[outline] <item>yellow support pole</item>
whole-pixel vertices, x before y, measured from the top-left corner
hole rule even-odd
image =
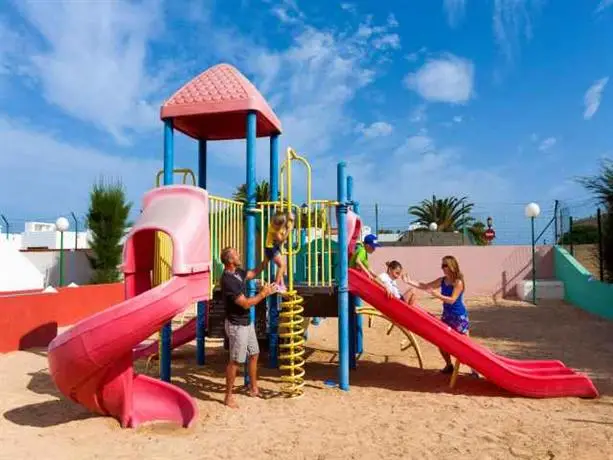
[[[307,241],[310,241],[311,229],[312,194],[312,169],[310,163],[303,157],[296,153],[292,148],[288,148],[286,158],[280,169],[280,174],[281,178],[280,183],[280,193],[281,207],[285,206],[285,180],[286,176],[288,184],[291,183],[291,174],[288,170],[291,161],[297,161],[301,163],[305,166],[307,173],[307,199],[306,203],[307,215],[307,222],[306,226],[307,236]],[[312,286],[311,272],[312,266],[312,254],[311,246],[307,245],[307,285]],[[288,210],[292,209],[291,199],[288,199]],[[300,211],[300,207],[298,207],[298,214]]]
[[[305,371],[304,366],[305,341],[304,336],[304,320],[302,316],[303,308],[303,298],[298,295],[294,287],[294,261],[293,232],[289,232],[287,244],[288,274],[288,289],[285,298],[281,304],[281,311],[279,315],[279,336],[282,341],[279,346],[280,350],[279,360],[283,363],[279,366],[281,370],[289,373],[280,377],[285,384],[283,389],[287,396],[293,398],[302,396],[303,392]],[[288,149],[286,162],[287,190],[287,200],[288,210],[292,211],[292,159],[297,159],[294,150]]]

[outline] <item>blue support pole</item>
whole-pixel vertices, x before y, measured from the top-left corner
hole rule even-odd
[[[197,303],[196,335],[197,355],[197,365],[204,365],[206,360],[205,349],[205,344],[207,301],[201,301]],[[198,147],[198,186],[203,189],[207,188],[207,140],[199,140]]]
[[[349,365],[350,369],[356,369],[357,365],[356,355],[357,337],[357,317],[356,310],[357,298],[354,294],[349,294]],[[353,176],[348,176],[346,181],[347,185],[346,186],[347,202],[351,205],[353,205]]]
[[[255,214],[256,206],[256,133],[257,121],[256,112],[251,111],[247,114],[246,127],[246,177],[247,203],[245,208],[246,218],[246,266],[247,270],[251,270],[255,269],[256,261],[256,216]],[[252,298],[256,293],[255,280],[251,280],[247,282],[247,296]],[[255,307],[250,307],[250,324],[255,323]],[[245,363],[245,385],[249,385],[249,378],[247,370],[247,363]]]
[[[174,155],[174,132],[172,119],[164,120],[164,159],[163,164],[164,168],[163,181],[164,186],[173,185]],[[170,382],[171,376],[171,343],[172,331],[171,322],[167,322],[162,328],[161,335],[160,376],[161,380],[166,382]]]
[[[356,354],[363,354],[363,319],[362,315],[356,315]],[[353,210],[358,216],[360,213],[360,205],[358,201],[354,201]],[[354,306],[356,309],[362,305],[362,300],[359,296],[355,296]]]
[[[345,162],[339,162],[337,169],[337,209],[339,260],[337,277],[338,287],[338,301],[339,355],[339,386],[341,390],[349,391],[349,310],[348,287],[348,261],[347,222],[346,223],[347,209],[347,197],[346,166]]]
[[[268,364],[270,368],[278,368],[278,332],[279,310],[278,305],[279,297],[275,295],[268,297],[269,305],[269,360]],[[279,193],[279,135],[273,135],[270,139],[270,176],[269,180],[270,186],[270,201],[277,201]],[[271,279],[274,279],[276,272],[275,264],[271,264]]]

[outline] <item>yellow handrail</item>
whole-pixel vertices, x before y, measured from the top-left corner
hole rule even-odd
[[[192,185],[196,186],[196,178],[194,173],[191,169],[187,168],[178,168],[173,170],[173,174],[178,173],[183,173],[183,177],[182,184],[187,184],[187,175],[191,176],[192,181]],[[159,187],[160,185],[160,180],[164,173],[164,170],[159,170],[156,176],[156,186]]]
[[[209,229],[210,245],[213,262],[211,269],[210,287],[211,296],[221,275],[221,264],[219,260],[221,250],[225,247],[230,246],[236,248],[242,255],[244,247],[244,230],[243,215],[244,203],[238,201],[211,195],[209,197]]]
[[[280,172],[281,179],[280,182],[280,199],[281,203],[284,203],[284,173],[287,169],[287,184],[289,190],[292,186],[291,167],[291,161],[295,160],[300,162],[305,166],[307,173],[307,188],[306,207],[308,211],[307,214],[307,232],[310,232],[311,226],[311,219],[310,212],[312,204],[312,169],[310,163],[303,157],[298,154],[290,147],[288,147],[285,162],[281,165]],[[307,284],[311,286],[311,272],[310,268],[312,263],[311,258],[311,251],[307,250],[307,265],[309,269],[307,272]],[[288,189],[288,195],[292,194]],[[291,199],[287,201],[291,203]]]

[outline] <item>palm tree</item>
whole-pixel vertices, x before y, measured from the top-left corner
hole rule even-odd
[[[417,218],[411,223],[417,223],[427,227],[433,222],[437,223],[439,231],[450,231],[461,230],[462,228],[472,226],[475,219],[469,215],[475,204],[467,202],[467,197],[447,197],[442,199],[438,199],[434,195],[431,200],[427,199],[423,200],[419,205],[410,207],[408,212]]]
[[[262,202],[269,201],[270,193],[269,183],[265,180],[263,180],[256,184],[256,202]],[[247,188],[246,184],[241,184],[243,185],[238,186],[236,190],[233,194],[233,199],[241,202],[247,204]]]
[[[488,245],[488,241],[485,237],[486,226],[483,222],[475,221],[471,226],[467,228],[467,232],[469,233],[472,238],[473,242],[477,245],[482,246]]]
[[[601,164],[601,168],[600,173],[594,176],[581,178],[578,181],[589,191],[594,195],[596,199],[605,209],[602,225],[603,229],[603,261],[606,281],[613,282],[613,161],[609,159],[604,159]]]
[[[579,183],[583,185],[588,191],[592,192],[597,200],[603,205],[607,207],[613,207],[613,160],[608,159],[604,159],[601,164],[601,170],[598,175],[590,177],[585,177],[578,179]]]

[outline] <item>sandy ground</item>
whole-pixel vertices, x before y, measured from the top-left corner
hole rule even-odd
[[[515,358],[555,358],[590,374],[602,394],[599,399],[585,400],[574,398],[538,400],[513,397],[485,381],[462,376],[454,390],[448,390],[448,378],[437,373],[443,362],[433,346],[419,339],[426,366],[420,370],[413,351],[400,351],[401,338],[395,332],[385,335],[386,326],[380,319],[366,330],[366,353],[351,376],[351,391],[347,393],[324,386],[323,381],[337,376],[335,349],[336,323],[332,318],[309,330],[306,395],[296,401],[276,397],[279,386],[277,371],[262,368],[261,383],[264,400],[239,395],[240,410],[231,410],[222,405],[225,354],[218,344],[209,344],[206,368],[196,367],[194,345],[186,346],[174,353],[173,380],[197,399],[201,414],[195,427],[186,430],[162,423],[133,430],[121,430],[114,419],[96,416],[60,396],[49,379],[44,351],[36,350],[0,355],[0,459],[64,459],[70,456],[80,459],[234,459],[243,458],[342,459],[400,458],[431,459],[456,458],[493,459],[520,458],[549,459],[613,459],[613,322],[603,321],[564,304],[547,302],[536,307],[517,302],[492,303],[488,298],[469,301],[475,339],[498,351]],[[426,307],[436,312],[439,306],[426,300]]]

